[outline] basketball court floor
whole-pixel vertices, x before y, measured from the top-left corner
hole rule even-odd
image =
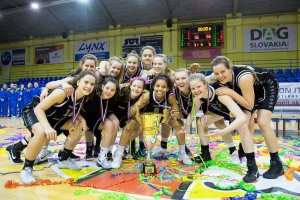
[[[38,181],[35,185],[24,185],[20,182],[19,173],[23,165],[14,165],[9,161],[5,149],[7,145],[14,143],[24,136],[27,132],[20,118],[0,118],[0,199],[53,199],[57,200],[74,199],[164,199],[229,199],[229,197],[239,197],[273,199],[300,199],[300,139],[297,132],[297,124],[293,122],[287,123],[286,137],[282,139],[282,130],[278,140],[280,148],[279,153],[285,167],[285,175],[273,180],[266,180],[261,176],[254,184],[245,184],[241,181],[246,171],[245,160],[237,164],[232,163],[224,144],[219,138],[211,138],[210,149],[212,153],[213,161],[201,165],[194,163],[190,166],[185,166],[177,161],[178,148],[174,135],[167,146],[170,153],[168,159],[156,157],[155,162],[159,172],[154,176],[147,176],[141,173],[143,160],[136,161],[132,159],[124,160],[120,169],[107,171],[96,166],[96,160],[88,162],[83,159],[85,154],[85,147],[84,136],[73,152],[83,158],[77,163],[84,167],[79,171],[58,169],[55,164],[57,160],[57,153],[66,137],[60,135],[57,141],[51,141],[48,152],[49,153],[48,162],[34,167],[34,174]],[[268,151],[260,134],[257,130],[254,139],[258,166],[261,175],[268,167],[269,163]],[[194,154],[200,151],[196,141],[198,141],[196,134],[187,134],[187,144]],[[237,145],[240,136],[234,136]],[[279,130],[283,126],[279,122]],[[155,158],[155,147],[153,153]]]

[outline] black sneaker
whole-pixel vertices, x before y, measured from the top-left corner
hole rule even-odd
[[[204,162],[212,160],[210,153],[211,152],[205,153],[202,152],[201,154],[201,158],[200,156],[195,156],[197,157],[192,158],[192,162],[193,161],[199,164]]]
[[[248,170],[246,175],[243,177],[243,181],[247,183],[251,183],[255,181],[256,181],[259,176],[259,173],[258,168],[255,162],[251,164],[247,163]]]
[[[191,156],[192,154],[189,148],[185,145],[185,149],[186,155]]]
[[[138,152],[137,153],[139,157],[145,157],[147,154],[146,148],[139,148]]]
[[[282,164],[280,160],[272,161],[271,159],[270,164],[270,168],[263,174],[263,178],[270,179],[275,179],[284,174],[284,170]]]
[[[8,154],[10,160],[15,164],[22,164],[24,162],[21,158],[21,152],[19,151],[14,150],[13,146],[15,145],[10,145],[8,146],[7,146],[6,150]]]
[[[93,146],[87,146],[86,151],[85,159],[89,161],[92,160],[93,160],[94,156],[93,158]]]
[[[100,146],[96,147],[95,145],[94,150],[93,157],[96,158],[98,158],[99,154],[101,149]]]
[[[80,160],[80,156],[75,155],[73,152],[72,152],[70,156],[70,158],[74,161],[79,161]],[[60,149],[58,153],[58,158],[60,158],[62,154],[62,152]]]

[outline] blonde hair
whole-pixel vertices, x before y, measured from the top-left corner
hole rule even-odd
[[[166,74],[169,75],[173,76],[174,75],[174,71],[170,69],[168,59],[167,61],[167,56],[164,54],[156,54],[153,58],[153,60],[157,57],[163,58],[162,59],[166,66],[165,71]]]
[[[185,72],[189,75],[187,76],[190,76],[191,72],[185,68],[179,68],[175,70],[175,73],[180,72]]]
[[[193,74],[189,76],[189,82],[196,80],[202,81],[201,82],[208,87],[209,84],[208,83],[206,80],[205,75],[198,73],[197,74]]]
[[[112,57],[108,60],[108,65],[110,69],[111,66],[113,61],[119,62],[121,65],[120,74],[116,77],[114,78],[118,80],[119,84],[121,84],[123,80],[124,74],[124,63],[122,58],[120,57],[114,56]]]
[[[137,54],[135,50],[133,50],[128,54],[127,55],[127,60],[128,62],[128,58],[132,56],[137,58],[138,60],[138,67],[140,67],[141,59],[139,55]]]

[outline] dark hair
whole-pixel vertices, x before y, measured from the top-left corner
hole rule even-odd
[[[72,76],[79,74],[82,70],[82,66],[85,61],[89,59],[90,60],[96,61],[95,62],[95,68],[97,65],[97,57],[95,55],[91,54],[85,54],[81,59],[79,63],[79,66],[70,72],[70,75],[74,75]]]
[[[173,85],[174,85],[171,79],[168,75],[164,74],[163,75],[159,75],[154,78],[151,84],[151,90],[153,90],[155,83],[159,80],[165,80],[167,83],[167,87],[168,85],[169,91],[167,93],[167,94],[172,93],[173,89]]]
[[[140,54],[142,55],[144,51],[144,50],[149,49],[153,52],[153,57],[156,53],[156,49],[152,46],[148,45],[147,46],[143,46],[141,49]]]
[[[217,56],[217,57],[213,59],[211,63],[211,67],[213,67],[219,64],[224,64],[227,69],[231,69],[232,68],[232,64],[230,60],[225,56]]]
[[[135,80],[138,80],[143,82],[143,88],[145,88],[146,82],[146,80],[144,78],[140,77],[135,77],[129,80],[131,81],[123,87],[118,94],[117,98],[116,99],[120,101],[128,101],[130,93],[130,87]]]
[[[102,86],[106,85],[109,82],[111,82],[116,85],[116,95],[119,91],[119,84],[116,78],[112,77],[104,77],[106,78],[102,79],[96,89],[96,91],[97,95],[101,95],[102,91]]]
[[[87,75],[90,75],[94,77],[95,79],[95,86],[92,93],[89,95],[87,96],[90,97],[93,95],[94,95],[95,87],[96,87],[96,83],[97,79],[95,73],[93,71],[85,70],[83,71],[81,71],[78,75],[68,82],[68,84],[70,84],[75,90],[78,86],[77,87],[77,82]]]

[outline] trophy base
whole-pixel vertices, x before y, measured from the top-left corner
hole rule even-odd
[[[152,175],[157,173],[156,171],[156,167],[154,163],[143,163],[142,170],[142,171],[144,174],[148,174]]]

